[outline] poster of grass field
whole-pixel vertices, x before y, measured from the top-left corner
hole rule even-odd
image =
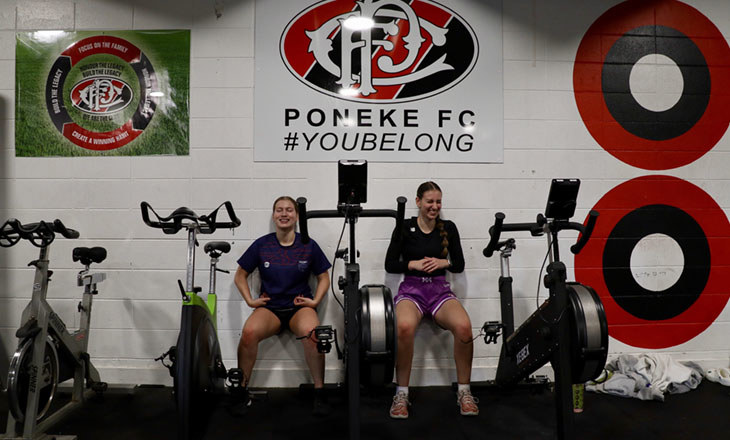
[[[189,155],[189,108],[190,30],[165,31],[44,31],[20,32],[16,34],[16,106],[15,131],[16,157],[63,156],[90,156]]]

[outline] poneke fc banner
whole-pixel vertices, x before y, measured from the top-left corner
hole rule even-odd
[[[340,159],[362,159],[385,162],[503,162],[503,108],[501,0],[444,0],[443,4],[430,0],[295,0],[283,1],[257,0],[256,5],[255,58],[255,161],[332,161]]]
[[[190,30],[164,31],[43,31],[16,33],[16,156],[77,156],[100,155],[132,156],[145,155],[189,155],[189,106]]]

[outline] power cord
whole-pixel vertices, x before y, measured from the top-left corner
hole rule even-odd
[[[550,252],[550,248],[548,245],[548,248],[544,258],[542,264],[538,273],[538,280],[536,294],[536,307],[539,309],[540,304],[539,299],[539,295],[541,287],[542,281],[542,272],[545,266],[548,257]]]
[[[337,296],[334,287],[334,276],[337,259],[337,251],[338,251],[344,234],[345,228],[347,224],[347,216],[349,208],[346,208],[345,214],[345,218],[337,244],[335,248],[335,254],[333,258],[333,263],[331,277],[331,283],[330,285],[333,297],[334,297],[338,304],[344,312],[345,309],[343,304]]]
[[[539,294],[542,283],[542,272],[545,267],[545,264],[550,253],[550,245],[548,248],[539,271],[539,277],[537,285],[536,300],[536,305],[540,319],[547,324],[552,325],[559,322],[562,318],[565,311],[565,309],[561,310],[560,314],[552,323],[544,317],[540,308],[539,298]]]

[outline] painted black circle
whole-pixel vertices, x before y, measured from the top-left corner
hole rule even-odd
[[[638,27],[626,33],[616,41],[609,51],[603,65],[601,78],[603,95],[608,109],[614,119],[627,131],[639,137],[649,140],[660,141],[675,138],[689,131],[701,118],[709,103],[711,88],[710,74],[705,58],[700,50],[691,39],[681,32],[669,27],[654,25]],[[673,107],[667,110],[658,112],[647,110],[638,103],[631,93],[630,86],[630,73],[635,64],[643,57],[652,54],[662,54],[673,60],[680,69],[684,85],[681,97]]]
[[[657,321],[673,318],[688,309],[700,296],[709,278],[711,264],[710,249],[706,235],[694,218],[681,209],[666,205],[648,205],[634,210],[627,214],[618,222],[610,233],[603,252],[603,273],[609,293],[622,309],[638,318]],[[672,238],[679,244],[684,256],[684,266],[680,277],[675,284],[662,292],[651,291],[639,285],[634,278],[630,265],[631,254],[635,246],[642,238],[655,233],[664,234]]]

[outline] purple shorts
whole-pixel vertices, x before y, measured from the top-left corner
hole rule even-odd
[[[429,277],[405,276],[399,287],[398,293],[394,300],[395,304],[404,300],[408,300],[413,302],[423,316],[434,316],[445,302],[452,299],[456,300],[456,297],[450,288],[450,284],[446,281],[445,276]]]

